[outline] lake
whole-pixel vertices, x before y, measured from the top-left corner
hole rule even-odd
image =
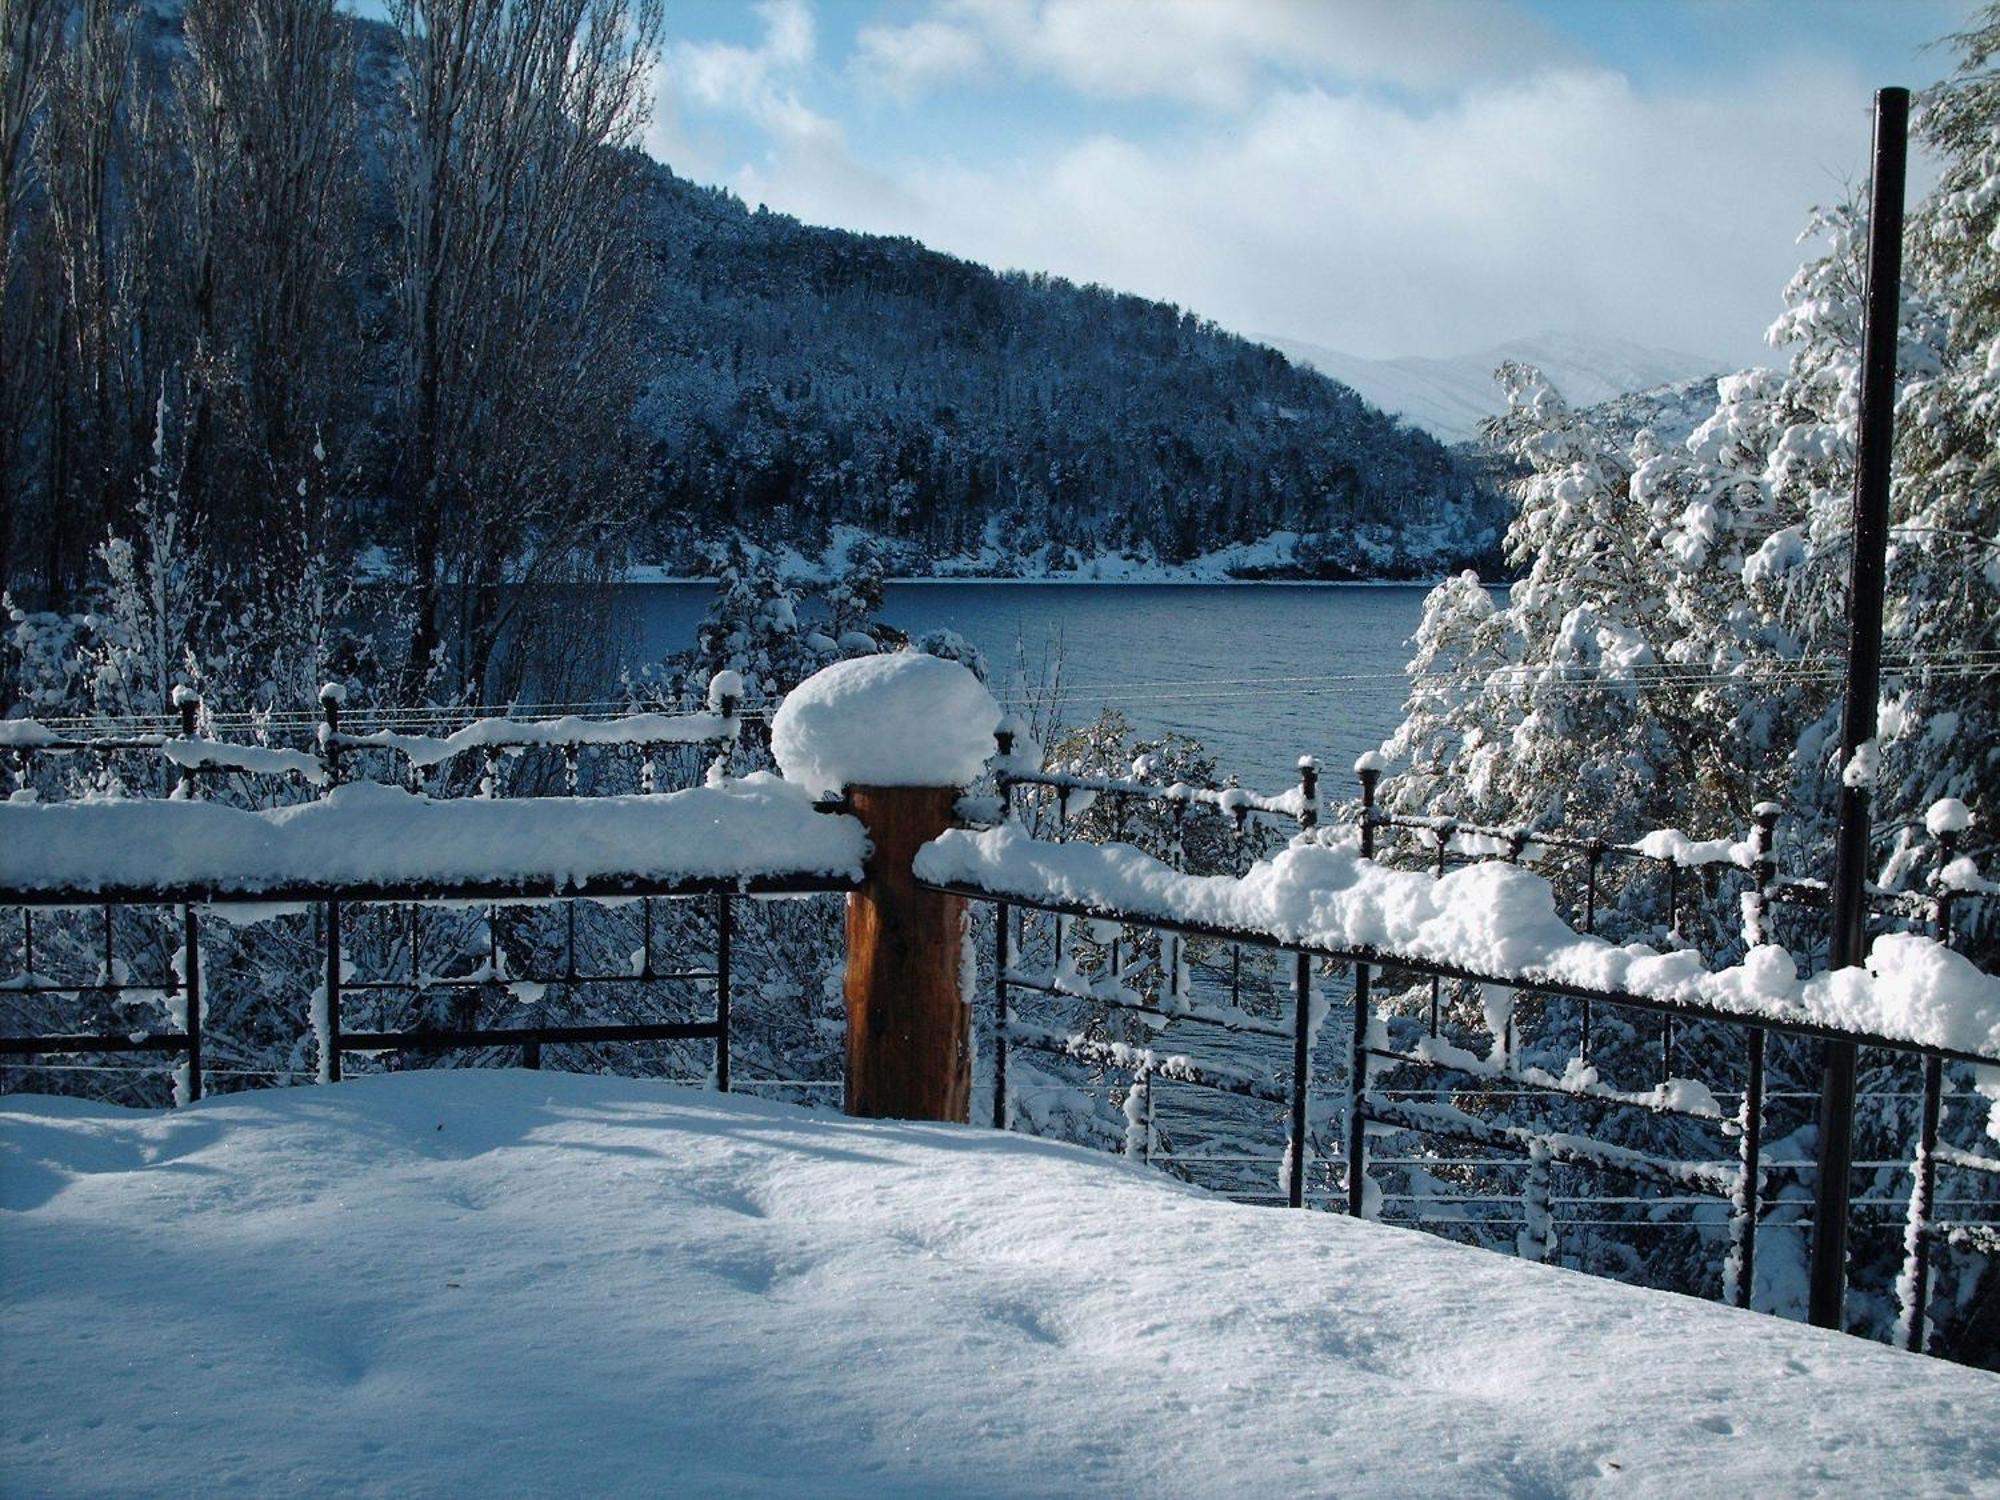
[[[954,630],[982,649],[991,664],[996,693],[1008,697],[1021,659],[1034,679],[1047,652],[1061,652],[1067,720],[1085,722],[1105,708],[1119,708],[1143,734],[1176,730],[1201,740],[1216,753],[1220,766],[1256,790],[1279,792],[1292,782],[1300,754],[1320,757],[1331,796],[1351,794],[1351,763],[1393,731],[1400,719],[1407,640],[1420,621],[1427,586],[1374,584],[1124,585],[906,582],[889,585],[881,617],[911,634],[942,628]],[[708,584],[627,585],[619,594],[620,632],[641,661],[687,648],[715,592]]]

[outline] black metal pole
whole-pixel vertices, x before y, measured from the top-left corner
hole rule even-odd
[[[1907,89],[1885,88],[1877,91],[1859,432],[1852,514],[1849,656],[1841,744],[1841,780],[1835,861],[1829,967],[1836,970],[1865,961],[1866,882],[1870,860],[1871,791],[1856,755],[1876,735],[1883,617],[1909,98]],[[1856,1062],[1854,1043],[1833,1040],[1824,1047],[1809,1293],[1809,1321],[1818,1327],[1841,1328],[1845,1289]]]

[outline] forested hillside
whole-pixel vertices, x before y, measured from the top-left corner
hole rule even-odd
[[[902,241],[807,227],[681,180],[634,149],[649,106],[663,13],[657,0],[538,0],[469,8],[396,0],[385,22],[359,20],[326,0],[20,0],[0,12],[0,295],[0,584],[19,605],[80,615],[125,580],[156,576],[190,606],[160,629],[163,662],[200,637],[206,611],[265,639],[322,640],[343,621],[338,592],[364,552],[409,591],[374,649],[410,689],[484,681],[536,602],[520,585],[604,581],[635,565],[706,571],[734,537],[818,552],[836,522],[873,531],[898,569],[1034,573],[1112,554],[1143,570],[1229,547],[1239,570],[1330,576],[1431,574],[1496,552],[1500,499],[1458,459],[1336,384],[1175,308],[1038,276],[1000,275]]]
[[[902,565],[920,570],[954,556],[990,572],[1063,570],[1096,553],[1149,554],[1169,563],[1276,531],[1300,533],[1294,567],[1331,576],[1422,573],[1493,550],[1502,524],[1495,497],[1435,441],[1367,406],[1349,389],[1169,305],[1038,275],[998,274],[902,240],[812,228],[655,170],[644,185],[655,258],[651,390],[640,423],[652,441],[651,528],[640,549],[669,562],[735,528],[816,548],[833,522],[850,521],[902,546]]]

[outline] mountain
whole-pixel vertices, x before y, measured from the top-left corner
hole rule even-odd
[[[1301,341],[1266,337],[1263,342],[1351,387],[1368,401],[1449,443],[1476,439],[1480,422],[1505,407],[1492,373],[1504,361],[1532,364],[1544,372],[1573,406],[1593,406],[1633,393],[1713,375],[1728,367],[1723,361],[1678,351],[1658,349],[1625,340],[1546,332],[1472,353],[1442,358],[1415,357],[1368,359]]]
[[[1488,479],[1433,438],[1395,421],[1334,380],[1174,306],[1039,274],[997,273],[906,240],[809,226],[655,169],[644,187],[654,263],[650,390],[638,414],[650,451],[650,521],[632,546],[635,563],[699,569],[732,534],[815,552],[844,524],[874,534],[898,571],[1025,574],[1206,566],[1243,576],[1426,576],[1492,555],[1506,508]]]

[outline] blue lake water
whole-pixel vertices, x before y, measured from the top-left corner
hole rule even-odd
[[[1143,734],[1175,730],[1201,739],[1249,787],[1276,792],[1292,782],[1298,757],[1310,753],[1323,762],[1329,794],[1348,795],[1351,762],[1393,730],[1400,718],[1408,638],[1419,622],[1427,589],[1421,585],[1152,585],[901,583],[889,585],[882,616],[911,634],[941,628],[957,631],[986,653],[999,695],[1012,692],[1020,662],[1033,680],[1050,652],[1061,655],[1066,720],[1085,722],[1107,707],[1120,709]],[[622,633],[642,660],[686,649],[715,592],[709,584],[632,585],[621,591]]]

